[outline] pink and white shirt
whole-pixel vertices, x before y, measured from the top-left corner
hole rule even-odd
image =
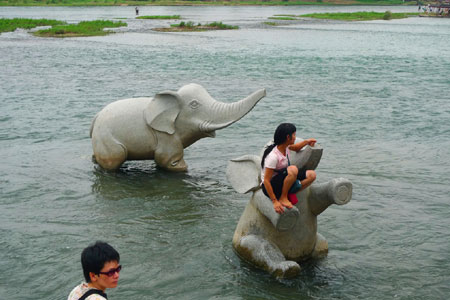
[[[271,152],[266,156],[264,163],[264,169],[263,167],[262,172],[261,179],[263,184],[264,180],[264,177],[266,168],[277,170],[283,169],[288,167],[288,161],[287,156],[283,155],[278,149],[276,145]],[[286,151],[286,155],[289,155],[289,150],[287,147]],[[272,177],[276,175],[275,171]]]

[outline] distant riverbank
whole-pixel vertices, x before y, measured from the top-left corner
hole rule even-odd
[[[175,6],[179,5],[186,6],[206,5],[225,6],[253,5],[262,6],[272,6],[276,5],[280,6],[297,5],[381,5],[417,5],[418,1],[388,0],[309,0],[305,1],[291,0],[264,0],[260,1],[254,0],[235,0],[227,1],[221,0],[215,1],[211,0],[203,1],[164,0],[138,1],[112,0],[45,0],[41,1],[31,0],[0,0],[0,6]]]

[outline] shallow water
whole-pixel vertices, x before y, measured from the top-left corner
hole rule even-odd
[[[135,20],[133,7],[0,7],[0,17],[54,18],[74,22],[104,18],[127,18],[128,27],[119,29],[118,34],[101,37],[65,39],[45,39],[34,37],[23,30],[0,34],[0,154],[3,159],[0,175],[0,257],[4,271],[0,273],[0,299],[62,299],[82,278],[79,255],[86,245],[98,239],[106,240],[119,250],[123,267],[119,287],[108,292],[111,299],[448,299],[450,275],[449,234],[450,128],[449,79],[450,19],[416,18],[387,21],[353,22],[302,20],[275,27],[261,24],[274,14],[298,14],[327,11],[416,11],[416,7],[308,7],[141,7],[141,15],[176,14],[195,22],[219,21],[240,26],[240,30],[196,33],[162,33],[151,31],[151,27],[166,26],[174,21]],[[325,151],[317,170],[319,183],[339,176],[352,180],[354,191],[352,200],[347,206],[331,206],[318,219],[319,232],[327,238],[330,250],[327,259],[302,263],[303,272],[297,279],[277,280],[243,263],[232,251],[231,240],[237,222],[249,198],[234,192],[225,177],[227,160],[246,154],[258,154],[281,121],[295,122],[300,137],[316,137]],[[202,139],[184,151],[189,170],[187,174],[172,174],[156,169],[153,162],[129,162],[116,173],[103,172],[92,163],[89,128],[92,118],[103,106],[117,99],[154,94],[167,89],[175,90],[191,81],[202,84],[216,99],[227,102],[235,101],[264,86],[268,95],[242,120],[218,132],[216,139]]]

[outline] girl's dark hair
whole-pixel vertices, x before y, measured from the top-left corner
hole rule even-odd
[[[84,249],[81,255],[81,262],[83,270],[83,274],[88,284],[91,280],[89,274],[91,272],[98,274],[107,262],[114,261],[120,262],[120,256],[118,252],[111,246],[105,242],[97,241],[95,244],[91,245]]]
[[[276,129],[274,135],[274,143],[266,147],[266,148],[262,157],[261,163],[261,167],[264,168],[264,163],[265,159],[270,152],[272,151],[275,146],[282,144],[286,141],[288,135],[291,136],[295,131],[296,133],[296,128],[294,124],[290,123],[281,123]]]

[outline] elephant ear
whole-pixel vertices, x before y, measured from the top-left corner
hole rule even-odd
[[[254,191],[260,188],[261,178],[261,169],[260,165],[261,159],[259,156],[253,155],[244,155],[244,156],[230,160],[228,164],[226,172],[227,178],[230,183],[235,190],[239,193],[247,193],[251,191]]]
[[[174,124],[177,117],[180,112],[180,96],[175,92],[170,91],[166,91],[156,94],[155,96],[150,102],[147,107],[144,111],[144,117],[148,125],[152,128],[158,131],[165,132],[172,135],[175,131],[175,126]]]

